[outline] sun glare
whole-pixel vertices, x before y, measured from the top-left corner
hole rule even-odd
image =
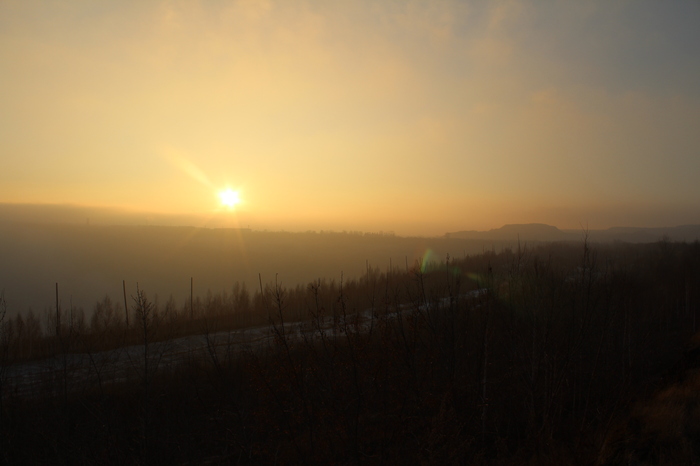
[[[219,195],[222,205],[223,205],[229,208],[233,208],[240,203],[240,199],[238,191],[234,191],[229,188],[220,192]]]

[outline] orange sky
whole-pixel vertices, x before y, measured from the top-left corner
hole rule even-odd
[[[257,229],[395,231],[400,234],[441,234],[447,231],[496,228],[506,223],[543,222],[563,227],[654,226],[700,223],[700,54],[700,5],[696,2],[589,2],[349,1],[65,1],[0,0],[0,203],[61,203],[132,208],[152,212],[214,216]],[[242,201],[232,212],[221,207],[219,192],[228,187],[238,190]]]

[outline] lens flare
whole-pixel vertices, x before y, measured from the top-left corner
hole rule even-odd
[[[421,260],[420,267],[421,272],[424,273],[428,270],[429,267],[437,262],[438,258],[434,251],[430,248],[425,251]]]

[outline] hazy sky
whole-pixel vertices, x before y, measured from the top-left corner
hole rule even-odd
[[[393,230],[398,233],[441,234],[447,231],[495,228],[505,223],[544,222],[563,227],[652,226],[700,223],[700,2],[694,1],[366,1],[140,1],[0,1],[0,203],[63,203],[136,208],[152,212],[222,216],[255,228],[284,229]],[[222,208],[218,192],[227,187],[238,191],[242,202],[232,211]]]

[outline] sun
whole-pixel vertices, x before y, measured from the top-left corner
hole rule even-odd
[[[238,191],[235,191],[229,188],[227,188],[219,193],[221,204],[229,208],[233,208],[240,203],[240,197]]]

